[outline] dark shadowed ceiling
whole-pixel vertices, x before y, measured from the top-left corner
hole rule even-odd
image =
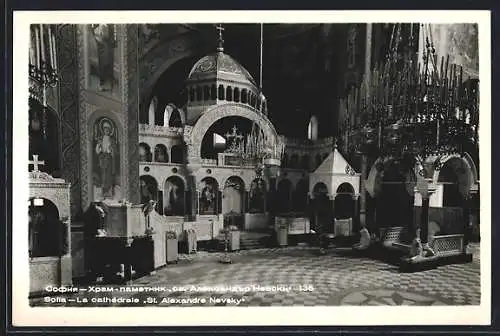
[[[336,99],[339,85],[342,81],[342,68],[345,45],[343,41],[345,25],[301,24],[264,24],[263,29],[263,91],[267,98],[270,116],[278,131],[288,136],[305,137],[307,124],[311,115],[316,115],[320,121],[320,136],[331,136],[334,128],[333,122],[338,104]],[[223,24],[224,52],[230,55],[245,67],[259,84],[260,46],[260,24]],[[184,99],[180,93],[185,78],[198,57],[182,61],[169,69],[159,80],[154,91],[159,97],[179,103]],[[206,53],[215,51],[217,40],[217,32],[213,24],[182,25],[182,27],[199,35],[207,46]],[[172,29],[171,25],[164,25],[158,30],[165,35]]]

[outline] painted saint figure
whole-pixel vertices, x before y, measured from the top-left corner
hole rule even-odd
[[[213,185],[207,183],[206,187],[202,190],[201,197],[201,210],[202,214],[215,214],[215,202],[216,194],[215,194]]]
[[[265,183],[263,179],[260,178],[253,181],[250,192],[250,200],[249,209],[251,213],[260,213],[265,211],[265,191],[266,193]]]
[[[95,179],[95,186],[101,188],[103,198],[113,198],[114,194],[114,189],[116,182],[118,172],[119,174],[118,159],[119,154],[117,142],[115,128],[111,120],[107,118],[102,118],[96,123],[95,138],[96,143],[94,148],[95,152],[96,164],[94,173]]]

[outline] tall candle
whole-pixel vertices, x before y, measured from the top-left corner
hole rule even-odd
[[[53,41],[52,39],[51,28],[49,24],[48,30],[48,34],[49,50],[49,55],[50,65],[53,67],[54,62],[53,57]]]
[[[45,62],[45,53],[44,36],[44,32],[43,25],[40,25],[41,41],[41,52],[42,62]]]
[[[57,68],[57,51],[55,35],[54,33],[52,36],[53,44],[52,42],[53,48],[54,57],[53,55],[54,62],[53,60],[53,67],[55,71]]]
[[[35,31],[36,49],[36,63],[37,69],[40,69],[40,38],[39,31],[37,27],[35,27]]]
[[[33,31],[30,31],[30,46],[29,51],[30,61],[30,65],[35,65],[36,63],[36,47],[35,40],[33,35]]]

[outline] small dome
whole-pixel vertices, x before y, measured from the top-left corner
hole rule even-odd
[[[205,56],[195,63],[190,72],[187,81],[195,81],[211,79],[217,79],[235,81],[242,83],[248,83],[254,86],[257,86],[256,82],[247,70],[240,64],[230,56],[222,52],[218,52]]]

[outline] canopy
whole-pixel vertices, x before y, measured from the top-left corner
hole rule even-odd
[[[328,195],[334,198],[337,193],[344,193],[348,192],[358,196],[360,192],[360,174],[356,172],[338,150],[336,147],[328,156],[310,176],[309,181],[309,191],[312,198],[314,198],[314,192],[315,186],[322,183],[328,188]]]

